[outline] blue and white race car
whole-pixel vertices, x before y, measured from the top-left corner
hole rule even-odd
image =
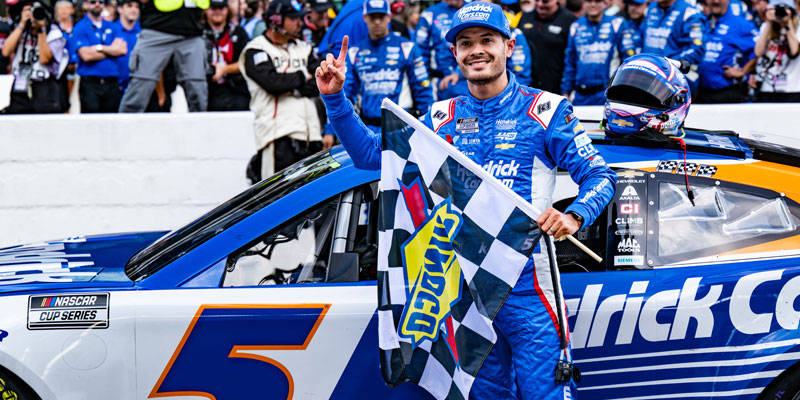
[[[204,398],[221,400],[263,398],[424,398],[429,395],[413,383],[387,388],[380,375],[376,308],[377,172],[356,169],[343,149],[337,148],[311,157],[254,186],[191,223],[175,231],[91,236],[0,249],[0,399],[89,399]],[[678,146],[644,147],[595,135],[592,143],[619,175],[616,196],[596,223],[581,230],[576,236],[604,258],[603,264],[591,260],[566,241],[558,243],[559,263],[569,312],[572,348],[583,378],[579,385],[580,399],[645,399],[692,398],[791,399],[800,396],[800,164],[798,153],[712,132],[688,131],[686,154]],[[559,174],[556,208],[571,203],[577,190],[567,174]]]

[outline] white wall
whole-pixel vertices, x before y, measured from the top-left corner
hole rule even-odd
[[[753,104],[742,104],[720,105],[692,104],[686,122],[687,127],[717,130],[730,130],[738,132],[742,137],[773,142],[800,149],[800,104],[794,103],[782,104],[757,103]],[[581,119],[601,120],[604,107],[598,106],[581,106],[575,108],[575,114]]]
[[[181,226],[246,188],[245,167],[255,150],[251,112],[229,113],[8,116],[0,117],[0,246],[79,235],[142,230],[171,229]],[[800,105],[747,104],[726,106],[692,105],[687,125],[700,128],[736,130],[744,136],[763,140],[767,138],[800,148]],[[576,107],[576,114],[583,119],[600,119],[603,107]]]
[[[255,149],[252,126],[252,112],[233,113],[12,116],[0,116],[0,246],[79,235],[144,230],[173,229],[190,221],[246,188],[245,168]]]

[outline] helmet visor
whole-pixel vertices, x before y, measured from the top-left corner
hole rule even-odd
[[[651,74],[637,69],[630,68],[621,70],[616,73],[609,87],[607,95],[608,100],[612,100],[659,110],[666,110],[674,105],[674,94],[673,90],[660,80]]]

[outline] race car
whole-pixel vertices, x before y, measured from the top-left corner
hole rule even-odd
[[[312,156],[255,185],[189,224],[174,231],[87,236],[0,249],[0,399],[91,399],[206,398],[219,400],[265,398],[426,398],[430,395],[412,383],[387,388],[381,376],[378,351],[376,278],[379,171],[358,170],[340,146]],[[575,235],[605,260],[597,263],[564,240],[557,244],[575,362],[583,374],[578,386],[580,399],[648,399],[689,398],[790,399],[800,395],[800,300],[800,158],[797,151],[744,140],[731,133],[687,130],[683,145],[674,140],[655,145],[592,133],[592,144],[619,174],[615,197],[595,223]],[[573,202],[577,189],[566,173],[559,173],[556,208]]]

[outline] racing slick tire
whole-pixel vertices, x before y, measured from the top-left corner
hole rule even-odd
[[[768,385],[758,398],[758,400],[800,400],[800,365],[794,365],[780,375]]]
[[[0,400],[40,400],[40,399],[29,386],[22,381],[15,375],[3,367],[0,367]]]

